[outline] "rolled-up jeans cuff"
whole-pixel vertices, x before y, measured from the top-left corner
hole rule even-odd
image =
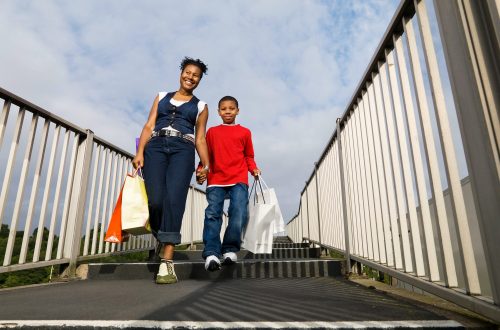
[[[158,231],[155,236],[159,242],[163,244],[167,244],[167,243],[176,245],[180,243],[181,241],[181,234],[177,232],[166,232]]]
[[[220,259],[223,256],[219,253],[214,251],[203,251],[202,256],[203,259],[205,259],[210,256],[213,255]]]

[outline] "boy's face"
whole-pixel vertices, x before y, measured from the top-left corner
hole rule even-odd
[[[235,123],[235,119],[239,112],[239,110],[235,102],[230,100],[226,100],[221,102],[218,110],[219,115],[222,119],[224,124],[233,124]]]

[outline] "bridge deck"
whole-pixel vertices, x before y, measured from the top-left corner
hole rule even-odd
[[[339,277],[304,278],[228,279],[202,280],[184,280],[174,285],[156,285],[151,279],[92,279],[0,291],[0,301],[9,302],[0,308],[0,326],[12,320],[44,320],[44,326],[49,325],[48,320],[79,320],[89,320],[91,324],[103,326],[102,320],[112,320],[122,322],[130,321],[137,326],[144,321],[200,322],[206,325],[212,322],[240,322],[241,327],[248,323],[265,322],[271,329],[273,324],[297,322],[301,324],[324,322],[345,322],[342,324],[366,324],[362,322],[380,321],[386,326],[400,320],[409,327],[422,321],[431,326],[441,326],[456,327],[460,324],[418,306],[367,288]]]

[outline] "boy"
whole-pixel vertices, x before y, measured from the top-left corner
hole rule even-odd
[[[237,261],[236,252],[240,251],[242,229],[246,226],[248,219],[248,179],[247,170],[256,178],[260,173],[255,162],[250,130],[234,122],[239,113],[238,102],[233,96],[225,96],[218,102],[218,113],[223,122],[221,125],[210,128],[207,132],[206,139],[208,147],[210,168],[207,175],[201,171],[201,165],[197,170],[197,181],[200,185],[208,178],[206,193],[208,204],[205,213],[203,236],[203,240],[205,247],[202,255],[205,260],[205,270],[214,271],[220,269],[222,259],[225,265],[232,264]],[[229,207],[228,211],[229,223],[225,231],[222,244],[220,238],[224,201],[227,197],[229,201]]]

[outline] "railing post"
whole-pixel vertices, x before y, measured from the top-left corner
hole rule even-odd
[[[194,186],[191,185],[190,187],[191,193],[191,201],[190,205],[191,209],[190,215],[191,213],[190,226],[190,236],[191,234],[190,243],[190,250],[194,250],[194,241],[193,234],[194,216],[195,218],[194,211]]]
[[[349,226],[347,213],[346,192],[345,185],[343,164],[342,149],[341,139],[340,122],[340,117],[337,120],[336,126],[338,150],[340,179],[343,215],[345,247],[346,268],[349,272],[351,271],[350,252],[349,230]]]
[[[94,132],[87,130],[87,134],[79,136],[78,152],[75,165],[73,181],[68,215],[67,232],[66,238],[64,244],[64,251],[63,256],[70,259],[67,275],[70,277],[75,277],[77,260],[80,252],[81,241],[82,239],[81,234],[85,210],[85,206],[89,173],[93,149],[93,144]]]
[[[322,244],[321,231],[320,209],[319,197],[318,180],[318,170],[317,172],[318,167],[318,163],[316,162],[314,163],[315,167],[315,175],[316,195],[317,208],[318,228],[318,237],[320,245]]]
[[[307,181],[306,183],[306,187],[305,191],[306,195],[306,206],[307,222],[307,226],[308,234],[307,238],[310,243],[311,239],[310,230],[310,225],[309,208],[309,202],[307,189]]]
[[[500,108],[500,78],[498,60],[500,53],[498,41],[500,33],[498,11],[498,2],[489,0],[485,1],[436,1],[435,5],[437,18],[460,127],[466,159],[471,180],[472,190],[493,297],[495,304],[500,304],[500,260],[497,253],[500,248],[498,236],[500,232],[500,202],[500,159],[499,155],[500,127],[498,116]]]

